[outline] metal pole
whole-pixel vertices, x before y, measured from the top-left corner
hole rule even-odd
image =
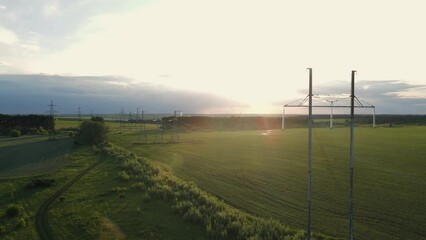
[[[331,104],[330,115],[330,129],[333,129],[333,109],[334,103],[332,100]]]
[[[285,105],[282,110],[282,128],[284,131],[285,127]]]
[[[376,118],[375,120],[376,114],[375,107],[373,107],[373,128],[377,127],[376,126]]]
[[[353,187],[354,167],[354,121],[355,123],[354,113],[355,83],[355,77],[356,71],[353,70],[351,76],[351,100],[350,131],[350,182],[349,203],[349,240],[353,240]]]
[[[312,68],[308,68],[309,72],[309,118],[308,123],[309,127],[308,140],[308,212],[307,233],[307,240],[311,240],[311,193],[312,185],[311,187],[312,175],[312,124],[312,92]]]

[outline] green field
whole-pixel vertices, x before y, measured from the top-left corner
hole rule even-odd
[[[49,221],[51,230],[56,239],[153,239],[177,239],[206,239],[204,229],[200,226],[184,222],[181,217],[173,213],[170,202],[153,199],[144,199],[143,193],[132,186],[138,181],[119,181],[118,174],[121,170],[119,164],[111,160],[105,160],[76,183],[62,195],[64,202],[55,201],[49,211]],[[123,198],[113,189],[118,187],[128,189]]]
[[[34,226],[34,218],[37,211],[41,204],[52,194],[71,179],[78,173],[97,160],[97,159],[90,156],[93,155],[91,148],[81,148],[70,150],[67,160],[67,165],[56,171],[51,173],[35,177],[24,177],[0,180],[0,226],[3,230],[0,233],[0,239],[38,239],[38,236]],[[27,189],[26,186],[32,179],[45,178],[54,179],[56,184],[54,186],[46,188],[31,189]],[[18,217],[9,219],[4,216],[4,212],[10,204],[16,204],[22,207],[23,210]],[[25,226],[17,227],[16,221],[22,218],[25,222]]]
[[[0,239],[39,239],[34,224],[37,210],[44,202],[58,190],[72,180],[89,166],[100,161],[102,162],[76,182],[61,195],[62,201],[56,198],[48,211],[48,228],[56,239],[177,239],[206,239],[206,233],[202,226],[183,221],[182,217],[174,213],[171,202],[155,199],[147,198],[145,194],[133,186],[140,180],[123,181],[119,179],[118,174],[121,170],[120,163],[109,159],[101,159],[100,155],[95,153],[93,147],[73,145],[74,139],[65,137],[59,140],[48,141],[48,136],[23,136],[18,138],[2,137],[0,143]],[[52,179],[56,182],[53,186],[30,189],[26,187],[33,179]],[[13,203],[21,209],[18,216],[11,218],[6,217],[5,211]],[[120,196],[115,188],[128,189],[124,197]]]
[[[137,133],[115,134],[111,135],[110,140],[132,151],[171,168],[180,177],[193,181],[206,191],[218,196],[237,208],[259,215],[277,218],[296,228],[304,228],[306,223],[307,155],[307,129],[289,129],[284,131],[195,132],[180,135],[181,144],[156,144],[141,145],[137,144],[139,137]],[[355,236],[359,239],[426,239],[426,231],[423,225],[426,221],[426,162],[424,158],[426,146],[426,127],[406,127],[404,128],[357,128],[355,132],[355,161],[354,222]],[[348,128],[331,129],[314,129],[313,178],[313,229],[328,235],[345,237],[348,231],[349,133]]]
[[[70,138],[62,138],[55,140],[48,141],[48,136],[23,136],[18,138],[4,137],[0,137],[0,178],[27,176],[37,175],[53,171],[65,165],[67,156],[71,149],[73,140]]]

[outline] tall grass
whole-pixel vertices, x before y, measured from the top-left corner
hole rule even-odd
[[[173,212],[182,216],[184,220],[203,225],[210,239],[274,239],[301,240],[306,238],[306,233],[302,230],[295,230],[290,228],[285,224],[277,220],[264,218],[250,215],[232,207],[216,197],[209,194],[198,187],[194,183],[182,180],[166,170],[156,167],[148,160],[109,143],[106,143],[98,146],[98,151],[113,158],[120,163],[122,170],[131,178],[142,182],[138,189],[153,198],[173,201]],[[323,235],[314,233],[313,239],[333,239]]]

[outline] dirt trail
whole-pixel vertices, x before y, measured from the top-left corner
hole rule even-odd
[[[49,206],[64,192],[69,188],[82,177],[95,167],[100,163],[103,161],[98,161],[83,171],[79,174],[72,180],[65,185],[50,196],[40,207],[37,212],[35,216],[35,224],[37,232],[41,240],[50,240],[54,239],[48,227],[48,217],[47,219],[48,210]]]

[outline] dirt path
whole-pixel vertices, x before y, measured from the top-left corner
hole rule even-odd
[[[35,216],[35,224],[37,232],[41,240],[50,240],[54,239],[48,227],[48,209],[51,204],[52,203],[64,192],[69,188],[77,181],[95,167],[103,161],[98,161],[89,167],[79,174],[72,180],[65,185],[49,197],[40,207],[37,212]]]

